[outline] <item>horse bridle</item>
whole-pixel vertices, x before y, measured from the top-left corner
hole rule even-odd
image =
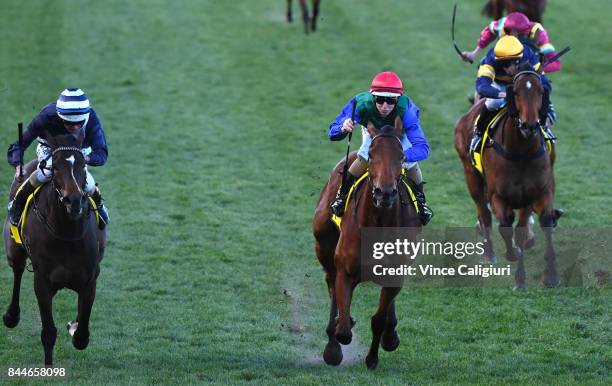
[[[541,142],[541,146],[535,152],[528,154],[520,154],[510,153],[507,151],[491,137],[488,138],[494,150],[503,157],[509,160],[518,161],[528,161],[536,159],[540,157],[546,153],[545,142],[543,139]],[[514,119],[517,129],[523,130],[526,123],[521,120],[515,105],[514,96],[514,83],[522,76],[532,74],[537,76],[541,82],[541,77],[539,73],[533,70],[525,70],[518,72],[513,78],[512,89],[513,90],[507,93],[508,113],[509,116]],[[541,131],[541,127],[539,123],[537,127],[525,128],[531,132],[535,130]],[[503,142],[503,130],[502,132],[502,144]],[[540,131],[541,138],[543,135]]]
[[[65,237],[60,235],[59,233],[49,222],[46,215],[41,212],[36,203],[36,200],[32,200],[33,206],[33,210],[40,222],[44,224],[54,238],[66,241],[74,241],[81,240],[84,236],[87,230],[86,226],[83,227],[83,229],[79,235],[75,237]],[[61,151],[73,151],[82,154],[82,150],[78,147],[66,146],[60,146],[53,150],[50,155],[47,159],[50,158],[58,152]],[[65,203],[64,202],[64,198],[61,193],[59,189],[56,185],[53,176],[53,170],[51,170],[52,177],[51,180],[52,186],[56,193],[61,204]]]
[[[512,85],[512,96],[511,94],[512,101],[508,101],[514,106],[515,111],[513,112],[514,116],[511,115],[514,120],[515,120],[517,128],[524,129],[525,122],[520,119],[520,115],[518,114],[518,110],[516,110],[516,106],[514,100],[514,85],[518,79],[522,76],[527,75],[536,75],[541,82],[541,76],[537,71],[533,70],[525,70],[521,71],[514,75]],[[528,130],[533,131],[533,128]]]
[[[77,147],[71,146],[62,146],[55,148],[51,153],[50,158],[54,156],[57,152],[62,151],[70,151],[77,152],[82,155],[82,149]],[[64,203],[64,198],[61,192],[55,183],[53,170],[51,170],[51,174],[52,176],[51,181],[53,188],[56,192],[58,195],[60,203]],[[86,184],[86,179],[84,184],[85,185],[80,188],[84,191],[84,187]]]
[[[393,138],[398,142],[399,146],[403,149],[403,146],[401,141],[398,137],[397,135],[389,133],[380,133],[375,135],[372,139],[370,143],[370,147],[374,143],[376,139],[383,138]],[[371,179],[371,174],[368,174],[368,178],[370,182],[372,184],[372,188],[374,191],[374,185],[372,180]],[[402,178],[402,174],[401,172],[397,179],[398,185]],[[368,151],[368,164],[372,158],[370,153]]]

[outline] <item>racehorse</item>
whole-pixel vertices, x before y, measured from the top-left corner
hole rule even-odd
[[[304,24],[304,31],[307,35],[311,30],[312,32],[316,31],[316,25],[319,9],[320,0],[312,0],[312,15],[309,14],[308,6],[307,5],[306,0],[299,0],[302,12],[302,16]],[[287,19],[288,23],[293,21],[292,7],[292,0],[287,0]]]
[[[520,12],[526,15],[531,21],[542,22],[544,13],[546,6],[546,0],[488,0],[482,10],[482,14],[496,20],[501,19],[505,7],[507,13],[516,12]]]
[[[518,261],[515,278],[517,290],[525,287],[524,257],[523,252],[530,242],[527,225],[530,214],[534,211],[538,214],[540,225],[546,237],[545,269],[542,281],[546,287],[556,287],[559,283],[559,277],[556,270],[556,258],[552,240],[552,229],[558,216],[553,207],[555,184],[553,169],[555,156],[553,143],[549,156],[546,151],[546,143],[540,128],[539,115],[542,102],[543,88],[540,74],[532,70],[523,68],[514,76],[512,86],[507,89],[508,112],[497,125],[491,140],[487,140],[482,156],[484,176],[480,174],[472,164],[468,151],[475,120],[485,100],[481,100],[459,119],[455,128],[455,148],[463,165],[465,178],[469,192],[477,207],[479,224],[479,229],[484,239],[484,253],[482,262],[494,263],[495,259],[491,237],[491,213],[486,204],[491,204],[495,215],[499,222],[499,229],[506,246],[506,258],[511,261]],[[514,209],[519,209],[517,225],[513,235]]]
[[[42,325],[41,339],[44,350],[45,365],[53,365],[53,349],[57,334],[52,312],[52,299],[56,292],[63,288],[70,288],[78,293],[78,310],[76,319],[67,325],[74,347],[80,350],[85,349],[89,342],[89,321],[96,290],[96,282],[99,272],[99,264],[103,256],[105,245],[105,231],[98,229],[95,213],[84,190],[86,182],[85,160],[81,150],[84,132],[77,138],[70,134],[55,137],[47,136],[47,140],[52,152],[52,180],[43,185],[31,200],[27,216],[23,219],[20,231],[22,244],[18,244],[11,235],[8,219],[5,223],[3,235],[8,264],[12,267],[14,276],[12,299],[3,317],[4,324],[9,328],[15,327],[20,319],[19,295],[22,275],[26,266],[26,257],[30,258],[34,274],[34,288],[39,308]],[[38,161],[32,161],[26,167],[26,176],[34,170]],[[14,180],[10,196],[15,194],[18,183]]]
[[[313,223],[313,230],[316,254],[325,271],[331,305],[327,328],[328,342],[324,351],[324,359],[327,364],[339,365],[343,358],[341,344],[346,345],[351,342],[354,322],[350,315],[353,290],[360,281],[360,248],[362,227],[411,227],[420,233],[420,220],[415,208],[404,200],[408,193],[400,180],[402,167],[403,153],[400,140],[403,126],[400,119],[396,118],[395,127],[385,126],[378,132],[370,122],[367,128],[372,139],[368,164],[369,174],[349,202],[342,220],[340,231],[330,220],[331,214],[330,205],[334,198],[342,179],[343,161],[337,164],[322,191],[316,208]],[[397,324],[394,300],[401,288],[383,287],[380,296],[379,307],[371,320],[372,340],[369,352],[366,358],[366,364],[369,369],[375,369],[378,363],[378,351],[381,344],[384,350],[393,351],[399,346],[400,340],[395,328]],[[354,152],[347,161],[351,164],[356,156]],[[416,241],[416,231],[410,238]]]

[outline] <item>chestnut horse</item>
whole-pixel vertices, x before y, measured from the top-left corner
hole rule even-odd
[[[542,22],[544,13],[546,6],[546,0],[488,0],[482,10],[482,14],[496,20],[501,18],[505,9],[507,13],[520,12],[526,15],[531,21]]]
[[[406,187],[399,181],[402,169],[403,153],[400,140],[403,128],[401,120],[396,117],[395,128],[386,125],[379,132],[369,123],[367,128],[372,140],[369,150],[369,177],[362,184],[349,202],[342,220],[340,232],[330,219],[331,215],[330,204],[334,199],[342,179],[343,161],[337,164],[322,191],[316,208],[313,223],[313,230],[316,254],[325,271],[331,305],[327,328],[328,342],[324,351],[324,359],[327,364],[339,365],[343,358],[341,344],[346,345],[352,341],[352,328],[354,324],[350,312],[353,290],[361,282],[360,269],[361,227],[412,227],[420,233],[421,222],[413,205],[406,205],[403,199],[397,199],[407,195]],[[394,301],[401,288],[383,287],[381,291],[379,306],[371,320],[372,340],[366,362],[368,369],[375,369],[378,363],[378,352],[380,344],[387,351],[395,350],[400,342],[395,328],[397,324]],[[348,160],[349,164],[357,157],[353,152]],[[416,238],[416,232],[411,237]]]
[[[312,32],[316,31],[316,25],[319,9],[320,0],[312,0],[312,15],[309,14],[308,6],[307,5],[306,0],[299,0],[302,13],[302,17],[304,24],[304,31],[307,35],[311,30]],[[292,0],[287,0],[287,22],[293,22],[292,5]]]
[[[80,350],[87,348],[89,340],[89,321],[96,290],[96,280],[99,273],[99,264],[103,256],[105,243],[105,231],[98,229],[95,213],[84,190],[86,182],[85,160],[81,152],[81,148],[84,135],[82,131],[78,139],[71,134],[53,137],[48,136],[47,142],[51,146],[53,173],[51,181],[40,188],[35,198],[31,200],[27,215],[21,227],[21,240],[24,244],[17,244],[11,235],[8,219],[6,220],[3,234],[8,263],[13,269],[14,283],[11,302],[3,316],[3,322],[9,329],[19,324],[20,316],[19,300],[21,280],[26,264],[26,257],[30,258],[34,272],[34,288],[39,308],[42,325],[41,339],[44,350],[45,365],[51,366],[53,362],[53,349],[57,334],[52,312],[52,299],[56,292],[63,288],[70,288],[78,293],[78,310],[76,320],[69,323],[68,327],[74,347]],[[32,160],[26,167],[26,176],[35,169],[37,162]],[[18,183],[14,180],[10,196],[14,196]]]
[[[545,256],[546,266],[542,280],[545,286],[553,287],[559,284],[552,238],[552,231],[556,218],[553,207],[555,184],[553,171],[554,159],[554,146],[551,145],[551,155],[546,155],[546,144],[540,128],[539,113],[542,102],[543,88],[540,74],[532,70],[522,70],[513,77],[513,86],[508,88],[508,114],[499,122],[492,139],[488,140],[482,155],[484,176],[473,167],[468,151],[475,120],[485,100],[481,100],[459,119],[455,128],[455,147],[463,166],[469,192],[477,207],[480,232],[483,236],[485,252],[482,261],[494,263],[495,259],[491,237],[491,213],[486,204],[491,204],[495,215],[499,222],[499,229],[506,246],[506,258],[511,261],[518,260],[515,278],[517,290],[525,287],[525,277],[523,252],[528,244],[528,220],[533,209],[538,214],[540,225],[546,237],[546,249]],[[513,236],[514,209],[519,209],[518,222]]]

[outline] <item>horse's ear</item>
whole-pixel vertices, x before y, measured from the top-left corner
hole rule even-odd
[[[514,95],[513,85],[509,85],[506,89],[506,101],[508,108],[508,113],[511,117],[515,117],[518,116],[518,112],[516,107]]]
[[[50,130],[45,129],[44,132],[44,136],[47,143],[51,148],[56,148],[57,146],[57,142],[49,131]]]
[[[396,116],[394,124],[394,134],[400,137],[403,135],[403,123],[402,119],[398,116]]]
[[[76,137],[77,145],[77,147],[82,148],[82,145],[85,138],[85,132],[84,128],[82,128]]]
[[[369,120],[366,127],[367,127],[368,134],[369,134],[371,138],[374,138],[376,136],[377,132],[377,130],[373,123],[370,121]]]

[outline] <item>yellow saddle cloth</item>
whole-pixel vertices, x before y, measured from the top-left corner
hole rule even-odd
[[[507,111],[507,107],[503,107],[493,118],[487,125],[480,145],[475,151],[471,160],[474,167],[482,174],[484,173],[484,165],[482,155],[484,151],[487,142],[489,138],[489,134],[491,130],[491,128],[498,124],[498,123]],[[552,145],[555,138],[550,136],[542,127],[541,129],[542,133],[546,142],[546,148],[548,153],[550,154],[552,150]],[[475,123],[477,123],[480,118],[480,114],[476,119]]]
[[[26,218],[28,214],[29,208],[34,198],[37,194],[42,186],[42,185],[35,189],[33,193],[28,197],[19,222],[17,226],[13,225],[9,223],[11,237],[15,242],[16,244],[21,245],[22,243],[23,230]],[[98,212],[97,207],[92,197],[88,193],[87,196],[93,208],[96,215],[96,219],[98,224],[100,224],[101,219]]]
[[[405,186],[408,192],[413,205],[417,213],[419,213],[419,210],[415,195],[412,189],[409,185],[405,180],[407,178],[407,173],[406,169],[402,169],[402,178],[400,179],[401,183]],[[366,171],[361,177],[354,182],[349,191],[345,204],[344,213],[346,214],[347,208],[348,210],[348,205],[354,193],[364,179],[368,177],[369,173]],[[332,213],[331,219],[334,224],[340,229],[342,218]]]

